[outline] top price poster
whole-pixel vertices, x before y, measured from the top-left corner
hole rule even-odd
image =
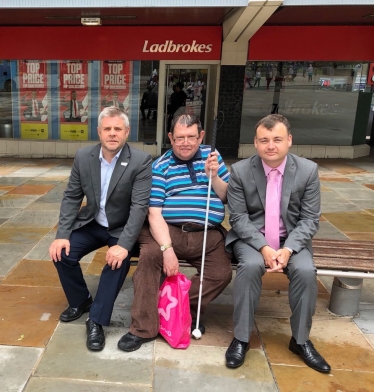
[[[60,118],[62,122],[79,122],[86,123],[88,116],[88,108],[89,104],[88,95],[88,65],[87,61],[81,61],[64,61],[60,63]]]
[[[20,88],[19,86],[20,98],[19,102],[21,117],[21,138],[34,139],[48,139],[48,101],[47,78],[47,66],[46,62],[37,60],[20,60],[18,63]]]
[[[101,90],[101,95],[102,99],[101,104],[101,109],[111,106],[115,106],[123,110],[128,115],[129,109],[130,87],[132,78],[131,69],[131,62],[127,61],[102,61]]]
[[[89,109],[88,80],[88,61],[73,60],[71,61],[64,61],[60,62],[60,87],[59,91],[60,97],[60,136],[62,140],[88,140],[88,124]]]

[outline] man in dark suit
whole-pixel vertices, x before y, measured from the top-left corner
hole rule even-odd
[[[37,93],[36,91],[32,91],[31,95],[31,99],[27,99],[28,97],[28,93],[23,97],[23,101],[22,103],[28,107],[24,110],[24,115],[27,120],[34,121],[41,121],[41,115],[46,113],[43,106],[42,102],[38,101],[37,97]]]
[[[273,114],[264,118],[257,123],[254,143],[258,154],[232,165],[228,191],[228,204],[231,228],[225,241],[227,248],[233,250],[238,262],[237,272],[233,287],[234,313],[234,338],[226,353],[226,366],[236,368],[243,364],[249,345],[249,339],[254,323],[254,315],[261,295],[262,277],[264,273],[285,272],[290,281],[289,290],[289,301],[292,312],[291,321],[292,335],[289,348],[293,353],[300,355],[306,364],[316,370],[327,374],[331,368],[314,347],[309,338],[317,297],[316,269],[313,262],[312,239],[319,227],[320,207],[320,187],[317,164],[287,152],[293,143],[288,120],[281,115]]]
[[[75,121],[81,121],[81,110],[83,109],[83,105],[81,101],[77,100],[76,90],[71,91],[71,99],[64,104],[68,107],[68,108],[64,115],[65,120],[68,121],[74,122]]]
[[[86,322],[87,332],[87,347],[91,350],[102,350],[106,342],[102,326],[108,326],[111,316],[115,300],[129,270],[131,253],[147,213],[151,186],[151,156],[130,146],[126,142],[130,130],[128,117],[118,108],[108,107],[100,113],[98,121],[98,132],[101,144],[84,148],[77,151],[70,177],[62,202],[56,239],[50,246],[49,253],[55,263],[69,306],[60,316],[61,321],[68,322],[78,319],[85,312],[89,312],[89,317]],[[105,245],[109,247],[106,256],[106,263],[102,272],[97,292],[94,301],[89,292],[79,262],[83,256]],[[86,196],[86,205],[82,207],[82,200]]]
[[[112,100],[108,100],[106,99],[110,97],[108,96],[106,96],[102,102],[102,106],[107,106],[105,107],[114,106],[122,110],[124,110],[124,105],[118,99],[118,92],[116,91],[114,91],[112,95]]]

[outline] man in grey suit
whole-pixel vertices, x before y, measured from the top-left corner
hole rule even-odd
[[[319,227],[320,207],[320,187],[318,175],[318,166],[313,162],[287,152],[293,143],[288,120],[281,115],[273,114],[261,119],[256,126],[254,142],[258,154],[232,165],[228,191],[228,204],[231,228],[226,239],[227,249],[233,251],[238,262],[233,294],[234,304],[234,338],[226,353],[226,365],[231,368],[240,367],[244,362],[246,353],[249,348],[249,340],[254,324],[254,315],[261,295],[262,277],[266,273],[285,272],[290,281],[289,288],[289,301],[292,313],[290,321],[292,332],[289,348],[293,353],[300,355],[306,364],[316,370],[327,374],[331,368],[314,347],[309,337],[317,296],[316,270],[313,262],[312,239]]]
[[[146,216],[150,194],[152,170],[151,166],[152,160],[150,155],[135,149],[126,143],[130,128],[128,117],[117,107],[108,107],[101,112],[98,119],[98,132],[101,144],[83,148],[77,151],[68,184],[63,196],[56,238],[50,247],[49,252],[57,269],[61,283],[69,304],[67,308],[60,316],[61,321],[68,322],[78,319],[85,312],[89,312],[89,317],[86,323],[88,349],[98,351],[104,348],[105,338],[102,326],[109,326],[115,300],[129,270],[131,253]],[[109,247],[105,257],[106,263],[102,272],[96,296],[93,301],[86,285],[79,262],[84,255],[105,245]],[[82,201],[85,196],[86,204],[82,206]]]

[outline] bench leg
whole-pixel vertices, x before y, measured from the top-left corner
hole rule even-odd
[[[362,289],[362,285],[363,279],[335,277],[333,282],[330,300],[329,309],[334,314],[341,316],[353,316],[357,315],[359,307],[359,302]]]

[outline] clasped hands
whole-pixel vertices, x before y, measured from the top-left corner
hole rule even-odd
[[[276,250],[267,245],[260,249],[260,253],[261,253],[264,259],[264,263],[266,267],[270,267],[265,270],[269,273],[276,272],[283,272],[283,269],[286,267],[291,256],[290,252],[287,249],[283,248]]]

